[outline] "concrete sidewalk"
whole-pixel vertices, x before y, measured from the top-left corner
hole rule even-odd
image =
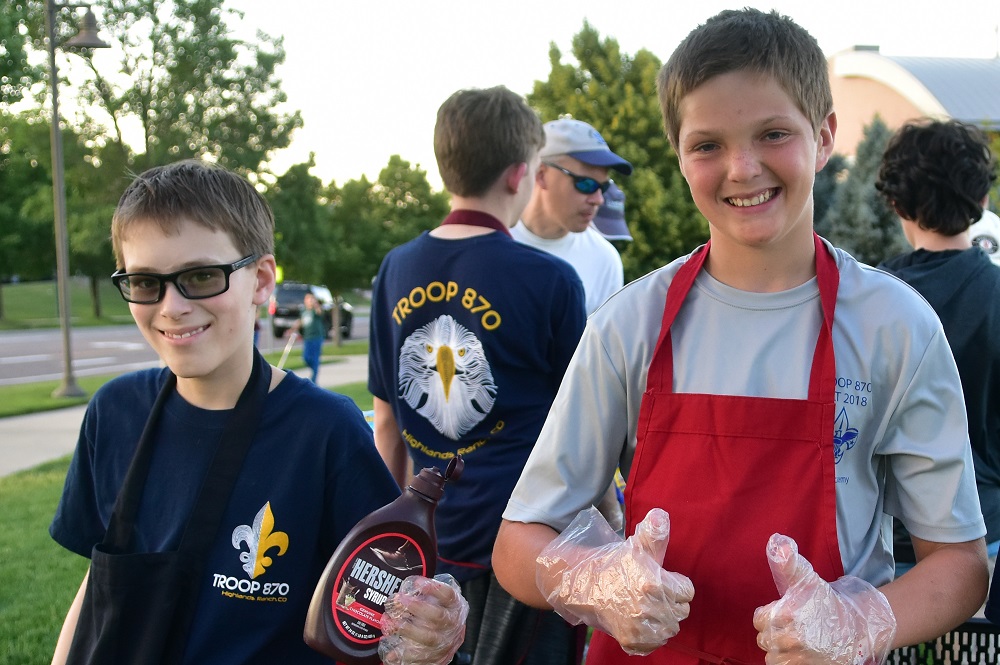
[[[0,477],[8,475],[72,453],[75,448],[86,405],[71,407],[21,416],[0,418]],[[322,365],[319,374],[319,385],[328,388],[335,388],[340,385],[367,381],[368,356],[344,356],[336,361]],[[308,370],[295,370],[297,375],[309,377]]]

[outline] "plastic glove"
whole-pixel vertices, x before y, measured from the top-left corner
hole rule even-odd
[[[694,591],[691,581],[685,576],[664,570],[662,566],[669,534],[669,516],[662,509],[653,509],[637,527],[633,535],[624,540],[614,532],[597,509],[593,507],[580,513],[565,531],[544,548],[537,559],[536,582],[541,592],[556,611],[572,625],[584,623],[606,632],[617,640],[625,652],[634,655],[646,655],[664,644],[679,631],[679,622],[688,616]]]
[[[886,597],[871,585],[857,577],[845,576],[832,583],[827,583],[815,573],[810,562],[800,555],[794,539],[775,533],[768,541],[766,551],[774,582],[782,598],[755,610],[754,625],[758,632],[758,645],[767,652],[766,661],[769,665],[803,665],[813,663],[845,665],[881,665],[888,655],[896,629],[896,620]]]
[[[466,620],[469,609],[468,603],[461,594],[460,587],[451,575],[441,574],[432,579],[421,576],[410,576],[403,581],[399,590],[385,602],[381,623],[382,637],[379,644],[379,655],[385,665],[443,665],[450,663],[455,653],[464,641]]]

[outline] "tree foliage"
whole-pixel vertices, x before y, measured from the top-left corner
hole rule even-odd
[[[884,200],[874,185],[885,147],[891,135],[890,130],[878,115],[864,129],[863,138],[857,147],[855,159],[842,184],[838,187],[832,204],[823,221],[823,228],[829,229],[828,239],[835,245],[845,249],[861,262],[875,266],[884,259],[909,250],[897,216]]]
[[[820,172],[816,176],[813,188],[814,212],[814,229],[816,233],[825,238],[829,239],[830,229],[828,228],[829,220],[827,213],[833,203],[839,184],[846,175],[849,168],[849,160],[842,154],[834,153]]]
[[[386,253],[394,247],[404,243],[437,226],[449,211],[449,198],[446,193],[432,191],[425,171],[413,166],[398,155],[393,155],[374,183],[364,178],[347,182],[341,190],[331,186],[330,200],[331,204],[330,223],[334,241],[326,267],[328,282],[338,288],[369,287]]]
[[[276,256],[287,279],[324,284],[339,296],[349,289],[369,287],[387,251],[437,226],[447,213],[449,207],[447,194],[432,191],[424,171],[393,154],[375,182],[371,182],[365,177],[349,181],[340,189],[333,183],[324,187],[319,179],[309,174],[313,161],[292,166],[269,190],[267,196],[276,217]]]
[[[549,55],[551,68],[548,80],[536,82],[528,99],[546,122],[566,114],[592,124],[609,143],[613,150],[631,162],[636,169],[630,177],[615,177],[626,196],[626,218],[634,239],[622,252],[626,281],[630,281],[690,251],[708,239],[708,224],[694,206],[687,185],[679,171],[676,157],[664,134],[655,83],[661,62],[645,48],[630,56],[621,53],[618,43],[612,38],[601,39],[597,30],[584,21],[583,29],[573,38],[572,53],[578,64],[563,63],[560,50],[553,43]]]
[[[275,257],[287,279],[309,283],[321,283],[323,276],[323,267],[330,240],[325,211],[321,203],[323,188],[321,180],[308,172],[316,165],[311,154],[308,162],[294,165],[281,175],[269,189],[266,197],[275,216]]]
[[[0,198],[0,283],[15,276],[25,279],[39,279],[52,276],[54,263],[54,229],[51,215],[46,216],[44,207],[39,213],[39,201],[48,196],[48,211],[51,211],[51,193],[48,146],[48,125],[35,115],[13,115],[0,110],[0,190],[3,194]]]
[[[299,112],[284,114],[277,109],[287,100],[274,69],[285,60],[283,41],[258,31],[256,41],[246,42],[235,38],[227,22],[243,18],[240,12],[224,6],[224,0],[177,0],[167,3],[156,0],[96,0],[95,5],[101,6],[105,28],[121,51],[120,72],[104,73],[91,66],[93,77],[81,93],[84,100],[107,114],[92,120],[105,124],[108,119],[114,131],[109,138],[120,144],[126,143],[125,127],[136,121],[141,128],[136,159],[138,169],[191,157],[207,158],[244,175],[257,172],[270,151],[289,146],[292,131],[302,124]]]
[[[93,8],[99,19],[101,37],[112,44],[120,59],[117,67],[99,69],[87,51],[72,55],[57,49],[64,118],[64,159],[71,272],[90,276],[96,315],[101,315],[95,280],[106,279],[113,266],[108,230],[112,211],[132,175],[151,166],[193,157],[208,159],[259,182],[263,164],[272,151],[289,146],[292,132],[302,124],[300,114],[280,111],[286,99],[275,71],[285,58],[282,41],[259,32],[253,42],[236,39],[228,25],[243,15],[223,6],[224,0],[93,0]],[[51,97],[47,76],[25,66],[8,75],[7,64],[21,62],[11,44],[43,52],[48,49],[44,17],[45,3],[40,0],[15,0],[12,12],[0,16],[0,91],[5,101],[40,81],[30,92],[43,108]],[[37,153],[48,185],[20,207],[22,222],[48,216],[47,227],[52,230],[50,145],[44,132],[22,133],[10,141],[33,141],[6,151]],[[59,45],[76,32],[77,25],[68,8],[59,8],[55,27]],[[71,70],[75,74],[71,87],[64,75]],[[53,252],[38,254],[53,261]]]
[[[45,77],[41,68],[30,63],[28,57],[30,39],[27,31],[28,11],[29,7],[25,0],[7,0],[4,10],[0,12],[0,104],[9,105],[20,101],[31,86]]]

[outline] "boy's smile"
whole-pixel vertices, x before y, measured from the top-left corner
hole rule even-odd
[[[710,223],[714,251],[729,252],[749,249],[784,250],[812,244],[812,189],[815,173],[823,167],[831,154],[836,121],[832,113],[815,133],[806,117],[774,78],[736,70],[716,76],[688,93],[679,104],[681,121],[678,150],[681,170],[689,184],[695,203]]]
[[[175,284],[168,283],[160,301],[152,304],[130,304],[131,313],[143,335],[162,360],[178,377],[178,390],[189,401],[203,408],[230,408],[234,404],[249,375],[252,358],[252,335],[255,307],[268,298],[259,279],[261,264],[267,262],[269,256],[229,274],[229,289],[209,298],[189,299],[182,295]],[[194,222],[183,222],[177,235],[165,235],[157,224],[149,222],[135,225],[121,245],[125,272],[169,273],[191,267],[230,264],[241,259],[241,253],[226,233],[214,231]],[[205,400],[211,394],[221,399]]]

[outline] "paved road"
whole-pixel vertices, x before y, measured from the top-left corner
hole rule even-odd
[[[107,375],[158,366],[157,356],[149,347],[136,326],[130,324],[117,326],[71,328],[71,350],[74,377]],[[62,379],[63,374],[63,352],[61,331],[57,329],[0,332],[0,386]],[[264,319],[261,349],[265,352],[283,349],[286,341],[272,337],[269,322]],[[368,321],[367,310],[356,311],[352,339],[368,339]]]

